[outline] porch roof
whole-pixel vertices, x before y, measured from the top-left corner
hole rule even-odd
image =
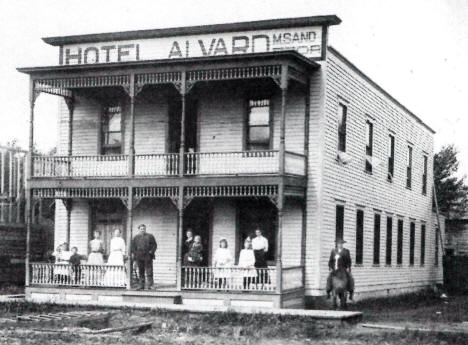
[[[49,37],[43,38],[43,41],[51,45],[56,46],[79,43],[87,43],[103,41],[125,40],[164,37],[217,33],[251,30],[265,30],[286,27],[301,27],[313,25],[336,25],[341,23],[341,19],[334,15],[323,15],[321,16],[313,16],[293,18],[287,18],[266,20],[242,22],[222,24],[203,25],[182,27],[129,31],[65,36]]]
[[[208,65],[214,63],[231,63],[244,66],[250,62],[272,62],[279,63],[278,59],[292,62],[308,71],[311,71],[320,68],[320,64],[312,60],[293,50],[272,52],[215,56],[199,57],[175,59],[164,59],[150,60],[134,61],[114,63],[105,63],[82,65],[69,65],[29,67],[17,67],[19,72],[31,75],[40,75],[50,73],[83,72],[90,72],[107,70],[112,71],[122,69],[130,69],[158,67],[171,67],[180,66],[185,68],[197,65]]]

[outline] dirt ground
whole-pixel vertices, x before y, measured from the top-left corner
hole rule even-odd
[[[334,322],[316,322],[297,317],[285,317],[266,315],[244,315],[232,313],[217,313],[197,314],[161,311],[118,309],[108,310],[113,313],[107,325],[97,323],[86,326],[96,329],[125,326],[147,322],[152,322],[152,328],[137,334],[128,331],[98,335],[80,334],[77,325],[43,326],[42,330],[47,328],[65,333],[53,333],[39,332],[27,327],[0,328],[0,344],[170,344],[190,345],[205,344],[261,344],[280,345],[315,344],[468,344],[468,333],[442,333],[442,331],[462,329],[468,320],[468,296],[453,297],[446,301],[429,294],[420,294],[382,300],[365,301],[351,306],[352,309],[360,310],[365,314],[362,323],[357,325],[342,324]],[[42,305],[34,305],[27,303],[12,302],[0,304],[0,317],[55,312],[67,310],[64,306]],[[418,327],[434,329],[434,332],[394,331],[370,329],[361,326],[366,323],[392,325],[407,327]],[[76,307],[72,310],[89,310],[94,308],[80,308]]]

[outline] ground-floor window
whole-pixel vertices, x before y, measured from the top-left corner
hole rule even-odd
[[[397,243],[397,263],[398,265],[402,265],[403,249],[403,220],[399,218],[398,223]]]
[[[386,241],[386,265],[391,265],[392,261],[392,233],[393,221],[392,217],[387,217],[387,222]]]
[[[362,210],[357,210],[356,217],[356,264],[360,265],[361,264],[363,263],[363,238],[364,216],[364,211]]]
[[[410,224],[410,241],[409,246],[410,244],[409,253],[409,265],[414,265],[414,256],[415,238],[415,224],[416,223],[412,222]]]
[[[427,225],[423,224],[421,226],[421,235],[420,258],[420,264],[423,265],[424,265],[425,261],[425,240],[426,234],[425,236],[426,230],[426,226]]]

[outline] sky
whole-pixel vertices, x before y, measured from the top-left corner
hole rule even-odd
[[[131,1],[61,0],[0,0],[0,144],[16,139],[21,146],[27,147],[29,111],[28,92],[28,77],[16,71],[18,66],[58,65],[58,48],[43,43],[42,37],[184,26],[306,16],[336,14],[343,22],[329,30],[329,44],[333,46],[388,92],[435,130],[435,150],[446,144],[455,144],[459,151],[460,174],[468,174],[468,113],[466,104],[468,97],[468,0],[267,0],[234,1],[190,0],[135,0]],[[44,152],[55,146],[57,138],[57,97],[42,94],[36,104],[35,137],[37,147]]]

